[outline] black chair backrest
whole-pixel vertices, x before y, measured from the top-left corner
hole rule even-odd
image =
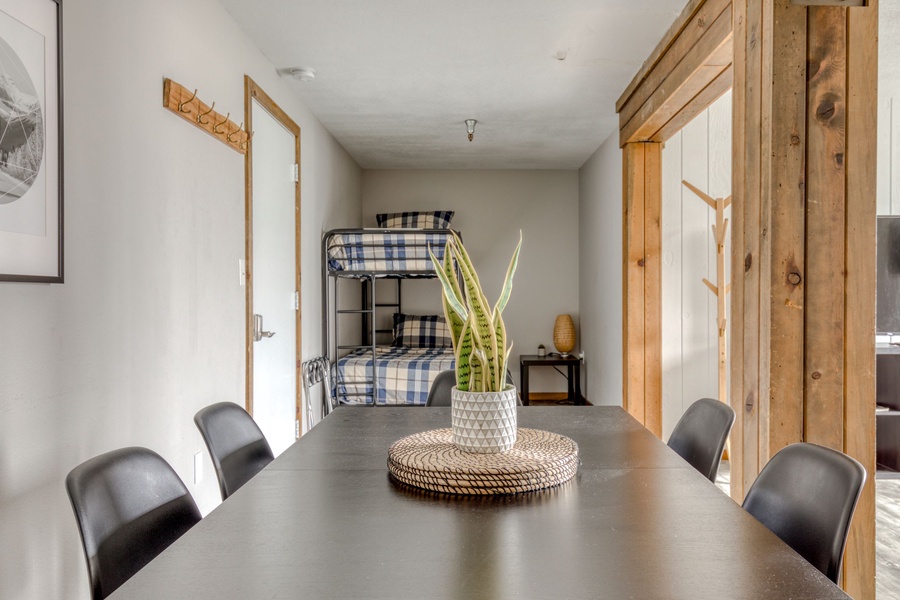
[[[439,373],[433,382],[426,400],[425,406],[442,406],[451,407],[451,395],[452,389],[456,384],[455,370],[447,370]],[[513,381],[510,373],[507,369],[506,378],[506,383],[513,386]],[[517,404],[522,405],[521,399],[517,399]]]
[[[250,415],[240,406],[231,402],[220,402],[206,407],[195,414],[194,420],[208,448],[217,476],[223,501],[234,493],[274,459],[272,451],[262,432]]]
[[[200,520],[201,516],[193,499],[184,484],[168,463],[156,453],[145,448],[131,447],[106,453],[84,462],[69,473],[66,479],[66,487],[77,521],[86,558],[92,599],[104,599]]]
[[[743,503],[743,507],[786,543],[833,581],[837,583],[849,527],[866,476],[865,469],[854,459],[835,450],[808,443],[795,443],[779,451],[764,467],[751,487]]]
[[[451,406],[451,390],[456,384],[455,370],[447,370],[439,373],[433,381],[426,401],[425,406]]]
[[[669,446],[702,474],[714,482],[716,477],[724,447],[735,418],[735,412],[726,404],[715,399],[704,398],[693,403],[679,420],[668,441]]]

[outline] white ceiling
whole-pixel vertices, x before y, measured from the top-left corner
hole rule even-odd
[[[616,127],[615,101],[683,7],[687,0],[220,0],[251,39],[286,77],[302,100],[363,168],[578,169]],[[313,67],[317,74],[313,82],[297,82],[286,74],[292,67]],[[468,143],[464,119],[478,119],[474,142]],[[557,52],[566,52],[565,61],[556,59]]]

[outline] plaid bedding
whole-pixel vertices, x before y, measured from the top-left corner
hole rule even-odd
[[[438,260],[442,260],[448,232],[413,233],[409,232],[388,233],[377,231],[370,232],[333,234],[326,242],[329,269],[333,271],[362,272],[380,271],[385,272],[424,271],[432,272],[433,268],[428,255],[428,247],[432,250]]]
[[[411,315],[400,313],[393,313],[393,341],[392,346],[400,346],[412,348],[452,348],[452,341],[450,331],[443,315]]]
[[[441,371],[453,369],[455,364],[452,348],[411,348],[378,346],[377,350],[376,367],[376,400],[378,405],[424,405],[433,380]],[[337,361],[336,399],[343,404],[372,404],[371,370],[372,366],[371,351],[357,350]],[[366,392],[366,396],[351,395]]]
[[[413,212],[387,213],[380,213],[376,215],[376,221],[379,228],[433,228],[442,229],[449,228],[452,219],[455,213],[454,211],[432,211],[428,212],[417,211]]]

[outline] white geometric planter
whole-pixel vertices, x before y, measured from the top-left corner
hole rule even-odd
[[[512,448],[516,441],[517,429],[517,390],[512,385],[499,392],[477,392],[459,391],[454,385],[451,396],[451,409],[453,442],[464,452],[488,454],[503,452]]]

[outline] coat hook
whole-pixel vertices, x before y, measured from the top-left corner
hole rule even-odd
[[[240,133],[243,127],[243,121],[240,126],[235,130],[231,132],[227,135],[226,140],[231,143],[234,143],[238,141],[237,138],[233,139],[232,139],[234,135]]]
[[[198,114],[197,119],[197,123],[202,124],[200,125],[205,125],[209,123],[209,120],[204,121],[202,118],[207,115],[211,113],[213,111],[215,104],[215,102],[213,102],[211,108],[210,106],[209,110],[201,114]]]
[[[240,147],[245,150],[248,149],[249,143],[252,139],[253,136],[255,132],[248,132],[247,135],[246,140],[242,143],[241,143]]]
[[[198,89],[195,89],[192,96],[187,100],[179,103],[178,108],[180,112],[188,113],[192,112],[189,107],[186,111],[184,108],[185,105],[191,103],[196,97]]]
[[[217,134],[221,134],[226,132],[224,131],[219,131],[219,127],[224,124],[229,120],[230,116],[230,112],[229,112],[223,121],[214,125],[213,132]]]

